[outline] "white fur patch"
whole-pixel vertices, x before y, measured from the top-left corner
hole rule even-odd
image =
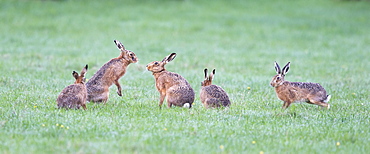
[[[182,106],[185,108],[189,108],[190,106],[190,104],[188,103],[186,103]]]
[[[331,95],[328,95],[326,99],[327,100],[324,100],[325,103],[329,102],[331,98]]]

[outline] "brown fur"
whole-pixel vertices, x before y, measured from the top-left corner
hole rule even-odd
[[[93,76],[86,84],[87,88],[88,95],[88,99],[86,99],[90,102],[105,102],[108,100],[109,94],[109,87],[114,83],[117,87],[117,94],[122,97],[121,89],[122,91],[121,86],[118,80],[126,73],[126,69],[129,64],[138,62],[138,58],[136,56],[134,52],[125,49],[125,48],[120,41],[114,40],[114,41],[118,48],[121,52],[120,56],[117,57],[112,59],[103,65]]]
[[[315,104],[324,107],[328,108],[331,106],[327,103],[330,99],[330,95],[327,95],[326,91],[320,84],[316,83],[297,82],[293,82],[285,81],[284,79],[285,75],[288,71],[290,66],[290,62],[284,67],[282,71],[281,71],[279,66],[275,61],[275,67],[277,74],[272,79],[270,83],[271,86],[275,87],[275,91],[277,95],[277,96],[280,100],[284,101],[283,108],[287,108],[289,107],[291,103],[300,102],[306,102],[310,104]]]
[[[155,79],[156,85],[156,87],[160,94],[160,98],[159,107],[161,107],[163,103],[165,97],[167,96],[167,106],[170,108],[172,105],[184,107],[183,106],[188,103],[190,109],[193,103],[195,94],[189,83],[181,76],[179,74],[167,71],[164,67],[164,65],[171,61],[175,58],[176,54],[177,53],[172,53],[161,61],[155,61],[150,63],[146,66],[148,70],[152,72]]]
[[[77,109],[78,109],[82,106],[85,110],[86,109],[87,89],[85,84],[84,83],[84,76],[87,71],[88,67],[88,65],[86,65],[82,70],[79,76],[78,73],[74,71],[73,71],[72,75],[74,76],[76,80],[74,84],[68,86],[62,90],[57,99],[57,104],[58,108]]]
[[[216,85],[212,85],[212,83],[213,77],[215,73],[215,68],[213,71],[210,75],[211,76],[207,76],[207,69],[204,70],[205,74],[205,78],[203,82],[201,83],[202,87],[201,89],[200,96],[201,101],[205,108],[214,107],[218,108],[219,107],[223,106],[226,107],[230,106],[231,103],[227,94],[221,87]]]

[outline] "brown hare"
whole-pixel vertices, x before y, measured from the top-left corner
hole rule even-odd
[[[117,95],[122,96],[121,90],[121,86],[118,80],[124,75],[129,64],[138,62],[138,58],[136,56],[134,52],[125,49],[125,48],[122,44],[122,43],[117,40],[114,40],[114,42],[117,46],[118,48],[121,52],[119,56],[110,60],[101,67],[86,84],[87,88],[88,96],[87,100],[90,102],[104,102],[104,103],[108,100],[109,94],[109,87],[114,83],[117,87]]]
[[[275,93],[276,91],[277,96],[280,100],[284,101],[284,105],[281,107],[285,109],[289,107],[291,103],[300,102],[306,102],[310,104],[315,104],[329,109],[331,107],[328,103],[331,97],[330,95],[327,95],[326,90],[318,83],[297,82],[293,82],[285,81],[284,78],[288,71],[290,67],[290,62],[288,62],[281,71],[280,67],[276,61],[275,63],[275,68],[277,75],[275,75],[272,79],[270,83],[271,86],[275,88]]]
[[[160,98],[159,107],[161,108],[162,105],[165,97],[167,96],[167,104],[169,108],[173,105],[182,107],[186,107],[191,108],[193,103],[195,94],[189,83],[181,76],[179,74],[167,71],[164,66],[169,62],[173,60],[176,56],[176,53],[172,53],[161,61],[155,61],[150,63],[146,66],[147,70],[152,72],[155,79],[156,85],[156,87],[160,94]]]
[[[207,76],[207,69],[204,69],[205,77],[204,81],[202,82],[201,83],[202,89],[201,87],[200,97],[201,101],[205,108],[209,108],[210,107],[215,108],[222,107],[229,107],[231,104],[228,95],[221,87],[216,85],[212,85],[212,81],[215,74],[215,68],[209,76]]]
[[[74,109],[78,109],[82,106],[85,110],[86,109],[86,105],[87,93],[86,85],[84,83],[84,76],[87,71],[88,67],[88,65],[86,65],[82,70],[80,74],[80,75],[76,72],[74,70],[72,74],[76,80],[73,84],[68,86],[62,90],[57,99],[57,104],[58,108]]]

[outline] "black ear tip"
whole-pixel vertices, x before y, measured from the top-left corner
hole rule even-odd
[[[286,66],[290,66],[290,62],[289,61],[286,65]]]
[[[114,40],[114,42],[117,46],[118,45],[121,43],[117,40]]]
[[[86,64],[85,68],[88,69],[88,64]]]
[[[176,56],[176,53],[172,53],[167,57],[173,60]]]

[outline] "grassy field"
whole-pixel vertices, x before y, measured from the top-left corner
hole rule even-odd
[[[62,0],[58,1],[36,0],[31,1],[1,0],[0,5],[0,144],[0,153],[260,153],[368,153],[370,149],[370,68],[370,1],[317,0],[279,1],[270,0],[252,1],[214,1],[170,0],[134,1]],[[107,61],[120,55],[113,42],[114,39],[120,40],[128,49],[136,53],[140,63],[130,65],[126,74],[120,81],[123,89],[123,97],[116,95],[116,87],[112,85],[107,105],[87,103],[88,110],[57,110],[56,99],[61,90],[75,81],[71,74],[73,70],[80,71],[85,64],[89,64],[88,79]],[[167,70],[179,73],[187,79],[197,93],[193,109],[176,108],[158,108],[159,94],[155,89],[153,75],[144,68],[150,61],[161,60],[171,52],[177,52],[177,58],[167,65]],[[279,100],[269,82],[275,74],[273,61],[284,65],[290,60],[291,68],[285,79],[291,81],[318,82],[332,95],[331,108],[327,110],[305,103],[292,104],[286,111],[281,109],[283,102]],[[226,110],[204,109],[199,99],[200,83],[203,79],[203,71],[206,67],[210,69],[217,68],[214,83],[224,88],[228,93],[232,102],[232,107]]]

